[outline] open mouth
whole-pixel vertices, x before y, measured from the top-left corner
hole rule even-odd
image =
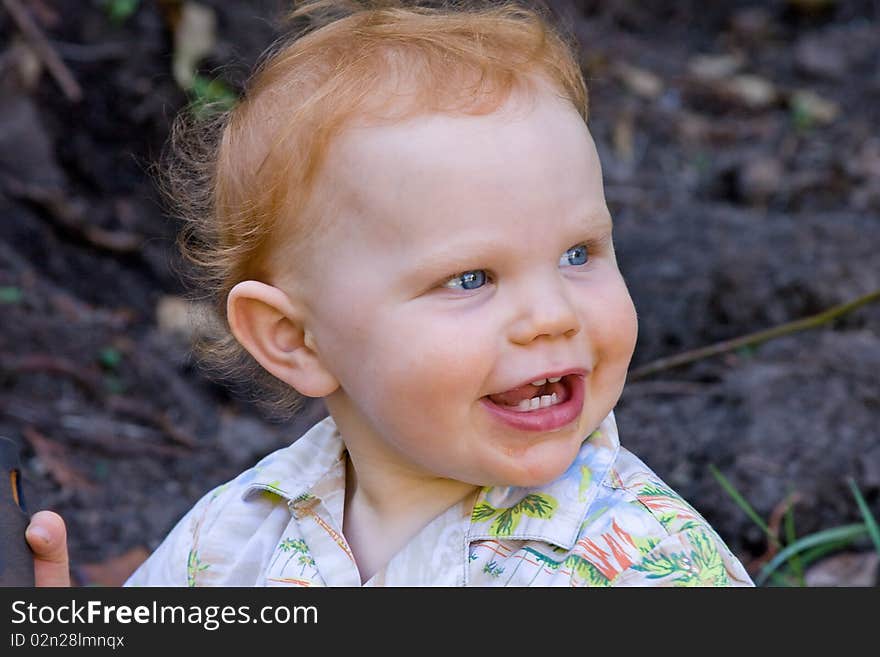
[[[576,375],[567,375],[554,382],[546,381],[542,386],[534,386],[530,384],[513,390],[491,395],[485,397],[489,402],[506,410],[524,413],[555,406],[566,402],[571,396],[572,380]]]
[[[585,375],[575,373],[564,376],[559,381],[553,382],[548,381],[531,389],[525,386],[501,393],[485,396],[480,400],[491,417],[507,427],[526,432],[538,432],[559,431],[577,421],[583,410],[585,395]]]

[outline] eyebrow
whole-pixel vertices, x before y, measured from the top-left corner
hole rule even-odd
[[[438,275],[448,274],[453,275],[459,272],[465,271],[476,261],[483,258],[493,250],[497,248],[497,242],[493,241],[479,242],[470,241],[455,245],[442,251],[420,255],[414,269],[421,275],[429,274]]]
[[[497,247],[497,242],[493,240],[469,240],[438,251],[419,255],[418,260],[410,270],[419,275],[434,275],[438,276],[448,274],[452,275],[465,271],[476,262],[483,259]],[[572,227],[572,232],[594,231],[598,237],[605,237],[612,227],[611,215],[605,211],[598,214],[586,215],[582,222]]]

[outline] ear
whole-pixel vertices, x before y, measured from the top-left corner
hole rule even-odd
[[[339,387],[338,381],[325,367],[317,353],[314,337],[303,325],[304,313],[282,289],[257,281],[249,280],[238,283],[229,293],[227,299],[227,315],[230,327],[236,339],[268,372],[290,385],[303,395],[310,397],[326,397]]]

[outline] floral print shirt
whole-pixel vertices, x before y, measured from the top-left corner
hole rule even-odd
[[[635,456],[620,445],[613,412],[585,440],[575,461],[559,479],[538,488],[486,487],[437,516],[364,585],[368,586],[753,586],[750,576],[705,519]],[[332,418],[326,417],[290,446],[272,453],[254,467],[204,496],[181,520],[152,555],[127,581],[126,586],[361,586],[361,577],[342,531],[347,450]]]

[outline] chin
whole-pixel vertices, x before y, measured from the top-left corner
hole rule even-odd
[[[537,442],[513,443],[507,442],[502,445],[496,445],[491,454],[486,454],[487,460],[483,460],[483,471],[489,481],[481,485],[504,486],[511,486],[527,488],[541,487],[561,477],[576,459],[583,443],[590,432],[584,433],[577,427],[554,433],[547,434],[548,438]]]
[[[553,458],[536,459],[532,462],[513,464],[504,469],[504,473],[497,473],[502,481],[494,485],[512,486],[526,488],[537,488],[550,483],[561,477],[571,465],[577,456],[577,450],[569,456],[562,457],[555,454]]]

